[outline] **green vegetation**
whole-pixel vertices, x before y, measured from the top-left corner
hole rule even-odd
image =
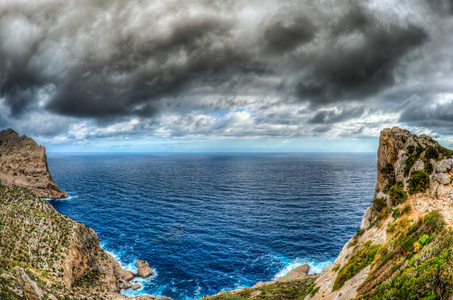
[[[412,149],[415,147],[411,145],[412,146],[408,146],[407,150],[408,150],[406,154],[410,155],[409,156],[405,163],[404,171],[404,175],[405,177],[409,175],[410,170],[414,164],[420,157],[420,155],[423,151],[423,149],[421,145],[418,145],[413,151]],[[409,151],[410,148],[412,151]]]
[[[429,160],[432,159],[437,160],[439,157],[439,153],[438,149],[432,146],[428,146],[425,150],[425,152],[424,156],[425,160]]]
[[[375,256],[378,252],[380,248],[380,245],[376,245],[372,246],[370,241],[362,246],[349,260],[339,271],[333,287],[333,291],[337,290],[343,286],[346,281],[353,277],[366,267],[371,264]]]
[[[14,186],[5,186],[0,184],[0,249],[1,253],[0,262],[0,274],[7,277],[0,277],[0,299],[25,299],[15,293],[22,290],[16,276],[15,266],[21,267],[44,293],[43,299],[50,299],[46,293],[51,293],[59,299],[65,299],[75,295],[74,299],[105,299],[102,295],[89,289],[100,283],[95,281],[101,275],[99,271],[92,269],[85,271],[79,270],[80,278],[75,281],[72,289],[68,290],[63,284],[65,274],[63,265],[72,239],[75,222],[57,212],[50,204],[28,189]],[[83,225],[78,232],[83,244],[90,251],[97,246],[94,239],[84,238]]]
[[[372,202],[373,209],[377,212],[379,213],[380,212],[385,208],[387,207],[387,202],[385,198],[374,198]]]
[[[237,300],[248,299],[253,300],[262,299],[277,300],[290,299],[301,300],[305,298],[308,294],[313,295],[317,293],[320,289],[314,283],[316,277],[311,277],[300,280],[296,280],[285,282],[277,282],[254,288],[245,288],[238,291],[225,292],[212,296],[206,296],[201,299],[208,300]]]
[[[396,184],[390,188],[389,193],[390,196],[392,200],[392,204],[394,205],[398,205],[402,203],[407,200],[407,193],[403,190],[402,185],[403,184]]]
[[[434,169],[432,164],[430,163],[432,162],[427,161],[429,162],[425,162],[424,169],[424,170],[427,174],[431,174],[432,173]]]
[[[409,225],[410,221],[406,217],[402,217],[393,223],[393,231],[389,226],[390,239],[380,250],[373,261],[372,268],[368,277],[358,289],[359,299],[449,299],[453,293],[453,255],[451,247],[453,240],[453,233],[451,229],[447,229],[440,214],[435,211],[427,214],[412,225]]]
[[[394,176],[394,168],[392,164],[390,163],[389,162],[386,166],[381,169],[381,173],[387,178],[389,178],[393,176]]]
[[[410,194],[421,193],[425,192],[429,187],[429,174],[424,171],[416,171],[412,172],[408,187],[409,191]]]

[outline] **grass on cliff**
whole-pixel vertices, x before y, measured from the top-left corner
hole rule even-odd
[[[453,242],[453,233],[445,224],[440,214],[436,212],[430,212],[413,224],[408,220],[407,216],[395,220],[393,229],[388,231],[390,238],[388,242],[382,246],[373,261],[371,270],[367,278],[358,288],[359,299],[450,299],[453,294],[453,250],[451,246]]]
[[[289,299],[300,300],[304,299],[309,293],[316,293],[314,292],[320,289],[314,285],[315,277],[311,277],[300,280],[294,280],[286,282],[276,282],[261,287],[253,288],[247,288],[239,290],[240,291],[225,292],[212,296],[206,296],[201,299],[205,300],[256,300],[260,299],[279,300]]]
[[[381,246],[379,245],[371,245],[371,241],[369,241],[358,248],[354,250],[355,253],[344,266],[340,268],[337,277],[333,286],[333,291],[337,290],[343,286],[346,281],[350,279],[356,275],[366,267],[372,263]]]

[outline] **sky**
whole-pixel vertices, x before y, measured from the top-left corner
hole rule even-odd
[[[453,0],[333,0],[261,1],[171,0],[160,1],[108,0],[0,0],[0,129],[12,128],[20,134],[30,136],[53,152],[376,152],[380,130],[399,125],[417,134],[428,134],[450,148],[453,144]]]

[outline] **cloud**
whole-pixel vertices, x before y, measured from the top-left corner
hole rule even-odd
[[[361,116],[364,112],[364,107],[346,107],[344,108],[338,108],[327,110],[321,110],[317,112],[312,118],[308,120],[309,123],[316,124],[329,124],[341,122],[346,121],[352,118],[356,118]]]
[[[18,126],[28,133],[77,140],[130,136],[182,138],[186,136],[255,137],[300,137],[321,134],[326,137],[341,136],[347,132],[365,136],[375,133],[380,124],[388,124],[381,116],[399,108],[400,118],[393,115],[390,119],[417,125],[440,128],[450,117],[442,110],[450,107],[443,103],[437,108],[416,109],[426,104],[413,99],[402,104],[411,94],[436,96],[435,85],[442,87],[442,93],[449,93],[453,79],[444,79],[452,70],[448,63],[453,57],[450,52],[453,41],[449,36],[451,21],[451,1],[415,0],[409,4],[394,0],[338,1],[237,1],[176,0],[155,2],[114,0],[110,1],[7,0],[0,3],[0,126]],[[367,120],[368,124],[359,124],[360,117]],[[429,121],[435,116],[439,116],[439,121]],[[49,122],[32,121],[45,119]]]

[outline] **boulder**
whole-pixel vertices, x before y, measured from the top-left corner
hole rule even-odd
[[[285,275],[281,277],[276,280],[278,282],[282,282],[289,281],[297,279],[302,279],[308,277],[308,273],[310,268],[307,264],[304,264],[290,271]]]
[[[157,300],[172,300],[172,298],[163,296],[160,296],[155,299]]]
[[[133,285],[130,287],[134,290],[136,290],[140,288],[141,287],[140,284],[138,284],[138,283]]]
[[[450,184],[451,180],[451,175],[449,175],[445,173],[435,173],[432,178],[438,182],[444,185],[446,185]]]
[[[136,261],[138,269],[138,275],[143,278],[146,278],[150,276],[153,272],[151,268],[149,267],[149,263],[143,260],[137,259]]]

